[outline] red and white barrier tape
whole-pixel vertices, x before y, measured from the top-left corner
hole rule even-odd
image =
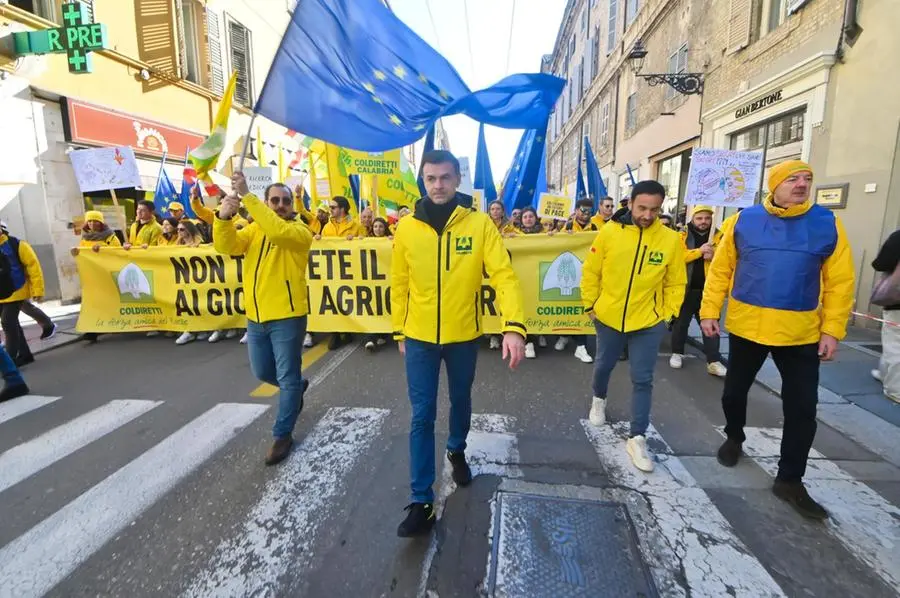
[[[896,327],[900,327],[900,323],[891,322],[880,318],[875,317],[871,315],[853,311],[851,311],[851,314],[868,320],[879,322],[886,325]]]

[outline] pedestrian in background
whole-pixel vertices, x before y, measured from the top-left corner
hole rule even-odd
[[[653,462],[647,448],[646,434],[650,421],[654,372],[660,343],[666,330],[666,323],[678,313],[685,293],[686,279],[682,243],[677,233],[663,226],[658,217],[665,197],[665,188],[655,180],[639,181],[633,188],[629,209],[600,230],[583,265],[581,294],[585,309],[597,330],[597,357],[594,370],[592,404],[588,420],[595,426],[605,425],[609,379],[625,347],[629,349],[632,386],[630,431],[625,451],[639,470],[649,472],[653,470]]]
[[[248,347],[251,369],[258,379],[279,388],[278,410],[273,430],[274,441],[265,458],[266,465],[276,465],[287,457],[294,443],[292,434],[303,405],[304,395],[309,383],[302,376],[303,339],[306,332],[308,310],[306,272],[312,234],[305,224],[294,218],[292,193],[286,185],[276,183],[267,187],[262,200],[250,193],[244,175],[237,171],[232,177],[233,194],[223,200],[214,224],[214,247],[222,254],[254,256],[243,261],[242,277],[248,323]],[[231,220],[238,212],[241,200],[254,221],[239,231]]]
[[[411,503],[406,507],[408,514],[398,528],[398,537],[408,537],[427,533],[434,524],[435,439],[434,428],[441,361],[446,364],[450,401],[449,436],[446,446],[454,483],[466,487],[473,477],[465,456],[466,442],[471,422],[472,392],[478,351],[477,340],[482,334],[480,302],[484,271],[497,292],[503,332],[503,356],[513,370],[523,358],[525,333],[521,290],[496,223],[492,218],[472,208],[460,205],[457,191],[461,178],[458,160],[449,151],[428,151],[422,156],[422,173],[427,195],[417,202],[414,215],[401,220],[395,232],[391,274],[393,335],[405,357],[408,391],[412,412],[409,438]]]
[[[878,369],[872,370],[871,375],[883,384],[883,392],[886,397],[896,402],[900,402],[900,304],[891,304],[883,306],[882,317],[884,321],[881,330],[882,352]],[[891,234],[882,246],[872,264],[873,269],[886,277],[893,274],[900,263],[900,229]]]
[[[602,197],[599,203],[597,213],[591,218],[591,222],[595,225],[598,230],[612,218],[615,210],[615,203],[612,197]]]
[[[0,390],[0,403],[29,394],[30,391],[24,380],[12,359],[3,347],[0,347],[0,372],[2,375],[4,383],[2,390]]]
[[[843,227],[833,212],[810,201],[814,173],[808,163],[794,159],[772,166],[768,178],[769,192],[762,204],[750,206],[728,221],[707,275],[700,315],[704,336],[719,336],[719,320],[726,296],[729,300],[725,324],[729,332],[729,365],[722,396],[726,439],[717,452],[719,462],[728,468],[736,465],[742,453],[749,390],[766,358],[771,355],[782,379],[781,399],[784,419],[780,459],[772,492],[806,518],[822,520],[828,517],[827,510],[810,497],[802,481],[817,428],[816,418],[820,362],[833,359],[839,340],[844,337],[854,295],[854,263]]]
[[[691,220],[686,230],[680,233],[684,250],[687,275],[687,288],[680,312],[674,324],[672,332],[672,355],[669,361],[670,367],[674,369],[682,369],[688,331],[692,320],[696,320],[699,326],[699,311],[708,269],[715,252],[715,248],[721,237],[720,231],[712,231],[712,224],[714,209],[709,206],[697,205],[692,210]],[[703,335],[703,344],[707,365],[707,372],[713,376],[724,377],[727,371],[722,362],[720,351],[720,339],[718,335],[711,337]]]
[[[334,196],[329,203],[331,218],[324,226],[320,235],[316,235],[315,239],[331,237],[351,239],[358,237],[364,237],[367,233],[361,224],[350,216],[350,204],[348,199],[342,196]],[[333,332],[329,340],[328,349],[335,350],[351,340],[350,333]]]
[[[155,206],[153,202],[148,200],[142,200],[137,202],[136,211],[136,219],[129,228],[128,240],[123,246],[126,250],[136,245],[145,248],[158,245],[158,237],[162,234],[162,227],[157,221],[155,215]]]
[[[40,301],[44,294],[44,281],[41,266],[33,249],[28,242],[10,235],[5,223],[0,223],[0,323],[4,334],[7,352],[17,367],[33,363],[34,359],[19,321],[19,314],[23,303],[31,299]]]

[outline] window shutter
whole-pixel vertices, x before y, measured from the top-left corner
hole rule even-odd
[[[94,0],[81,0],[81,2],[85,7],[87,11],[88,15],[88,22],[92,23],[96,22],[95,18],[94,9]]]
[[[173,5],[169,0],[135,0],[135,6],[137,29],[138,56],[140,60],[151,66],[154,70],[159,71],[170,77],[178,77],[178,64],[177,39],[175,27],[175,19],[172,13]],[[169,85],[168,81],[161,77],[151,77],[149,81],[144,81],[143,86],[145,91],[151,90]]]
[[[593,53],[594,43],[592,39],[588,39],[585,45],[585,53],[584,64],[588,70],[587,72],[583,77],[583,90],[586,92],[592,79],[594,75],[593,70],[594,61],[593,60]]]
[[[606,53],[608,54],[612,53],[615,47],[617,20],[617,0],[609,0],[608,23],[608,32]]]
[[[220,17],[216,12],[206,7],[205,16],[209,64],[209,87],[215,94],[221,96],[224,92],[225,84],[221,42]]]
[[[788,2],[787,11],[787,15],[793,15],[809,2],[809,0],[791,0]]]
[[[228,25],[229,47],[232,69],[238,73],[235,89],[235,101],[247,107],[252,106],[250,69],[249,38],[247,30],[239,23],[229,20]]]
[[[178,43],[179,66],[181,77],[186,78],[188,71],[187,56],[185,36],[185,24],[180,4],[184,1],[182,0],[176,0],[176,9],[175,13],[176,19],[176,31]]]
[[[730,0],[729,23],[726,50],[728,54],[734,53],[744,48],[749,45],[751,34],[751,18],[752,0]]]

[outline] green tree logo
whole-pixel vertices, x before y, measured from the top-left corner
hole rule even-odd
[[[563,252],[552,263],[541,262],[540,266],[540,299],[547,301],[580,301],[581,260],[571,252]]]

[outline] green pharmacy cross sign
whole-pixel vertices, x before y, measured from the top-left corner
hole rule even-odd
[[[88,8],[80,2],[74,1],[62,5],[64,27],[28,32],[14,33],[14,41],[15,51],[18,56],[34,54],[66,53],[70,72],[79,74],[92,72],[91,52],[108,48],[108,40],[106,26],[102,24],[89,22]]]

